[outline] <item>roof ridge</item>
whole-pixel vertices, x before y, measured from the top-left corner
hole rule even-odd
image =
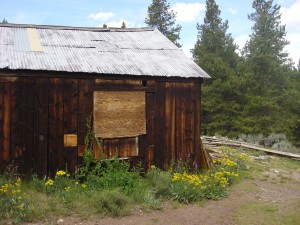
[[[46,29],[63,30],[77,30],[88,31],[107,32],[133,32],[150,31],[154,31],[155,29],[150,27],[132,28],[115,28],[111,27],[107,28],[95,27],[78,27],[70,26],[50,25],[44,25],[28,24],[24,24],[4,23],[0,23],[0,27],[7,27],[26,28]]]

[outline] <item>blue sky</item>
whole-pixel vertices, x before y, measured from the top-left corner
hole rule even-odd
[[[122,22],[125,21],[128,27],[145,27],[144,20],[147,14],[147,8],[153,0],[56,0],[0,0],[0,19],[5,18],[12,23],[55,25],[93,27],[102,26],[105,22],[108,26],[115,27],[120,27]],[[183,44],[182,50],[190,57],[190,49],[194,46],[197,36],[196,23],[202,23],[205,11],[205,0],[169,0],[170,5],[177,14],[177,23],[182,25],[181,38],[180,43]],[[223,20],[227,19],[229,22],[229,30],[238,45],[242,47],[250,34],[252,23],[247,19],[247,15],[253,11],[251,5],[253,0],[216,0],[221,12],[221,16]],[[300,0],[274,0],[274,3],[281,5],[282,17],[283,24],[286,24],[287,34],[286,39],[290,41],[290,45],[286,49],[292,59],[297,63],[300,57]]]

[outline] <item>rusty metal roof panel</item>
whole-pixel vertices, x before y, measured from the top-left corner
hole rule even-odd
[[[194,62],[157,30],[145,29],[105,29],[64,27],[22,25],[0,24],[0,68],[10,69],[14,70],[19,69],[34,70],[57,71],[76,72],[106,74],[133,75],[139,76],[143,75],[150,76],[210,78],[207,74]]]

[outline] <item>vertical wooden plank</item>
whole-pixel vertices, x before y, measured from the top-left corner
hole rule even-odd
[[[175,106],[176,114],[175,112],[176,130],[176,150],[177,160],[175,161],[181,160],[185,160],[185,146],[184,142],[185,138],[185,131],[184,133],[185,127],[185,116],[184,109],[185,105],[184,94],[184,83],[176,83],[176,97]]]
[[[36,78],[36,84],[34,90],[34,153],[33,157],[34,161],[33,167],[36,172],[41,175],[47,174],[48,168],[48,104],[49,78]]]
[[[201,120],[201,83],[197,82],[195,82],[194,85],[194,97],[195,95],[194,102],[195,100],[194,107],[194,130],[195,128],[194,135],[194,151],[196,163],[197,163],[199,167],[203,167],[203,163],[201,159],[202,159],[201,152],[201,145],[200,141],[201,141],[200,137],[201,125],[200,126]]]
[[[20,113],[20,130],[21,128],[20,136],[20,140],[21,144],[24,149],[25,153],[24,160],[24,170],[28,172],[32,171],[34,158],[33,157],[33,131],[34,133],[33,125],[33,121],[34,115],[33,111],[34,99],[33,95],[34,93],[35,79],[33,78],[22,78],[21,81],[21,91],[20,102],[21,100],[20,108],[21,106]]]
[[[64,86],[64,134],[77,134],[78,132],[77,118],[78,106],[78,92],[79,94],[78,80],[74,79],[65,79]],[[76,169],[77,163],[77,158],[78,154],[77,147],[65,147],[65,152],[64,150],[65,158],[65,167],[70,173],[74,173]]]
[[[3,164],[3,160],[4,160],[3,156],[4,152],[4,144],[3,146],[4,140],[4,83],[0,82],[0,162],[2,166]],[[4,169],[2,168],[0,167],[0,169]]]
[[[130,142],[130,138],[128,141],[127,138],[120,138],[115,140],[117,140],[117,147],[114,152],[114,156],[116,156],[120,158],[127,157],[130,152],[129,150],[130,146],[129,148]]]
[[[154,159],[155,139],[155,116],[154,97],[154,93],[146,93],[146,130],[147,136],[146,140],[147,144],[145,163],[145,168],[147,171],[150,167],[150,166],[154,164]]]
[[[150,145],[154,145],[155,143],[155,114],[154,97],[154,93],[146,93],[146,126],[147,140],[147,144]]]
[[[165,82],[156,82],[155,103],[155,133],[156,134],[155,138],[155,142],[154,161],[156,166],[163,169],[164,167],[164,154],[166,150],[165,135],[166,135],[165,128],[165,121],[164,123],[165,115]]]
[[[104,156],[105,155],[101,155],[104,153],[103,150],[105,148],[106,142],[105,144],[104,140],[102,140],[101,147],[101,149],[96,142],[97,141],[94,141],[93,146],[93,153],[96,158],[100,160],[100,158]],[[79,161],[78,163],[81,164],[80,157],[82,160],[82,156],[81,158],[80,156]]]
[[[49,166],[49,170],[50,174],[54,174],[58,170],[65,169],[63,161],[63,153],[64,149],[63,142],[63,102],[63,90],[64,80],[61,78],[50,78],[49,85],[49,134],[48,153],[49,161],[48,159]]]
[[[122,154],[119,154],[119,157],[127,157],[131,156],[135,154],[135,148],[132,148],[132,140],[125,138],[124,138],[120,139],[119,149],[120,147],[119,152]]]
[[[212,160],[209,154],[205,149],[202,142],[200,137],[201,133],[201,83],[199,82],[195,82],[195,140],[194,138],[195,143],[195,147],[196,159],[198,159],[199,165],[202,168],[208,169],[212,168]]]
[[[110,148],[110,143],[108,139],[103,139],[103,146],[102,153],[102,157],[107,158],[109,157],[108,153]]]
[[[131,155],[131,151],[132,149],[130,147],[131,142],[132,142],[130,138],[129,139],[125,138],[122,138],[118,139],[118,152],[114,153],[117,154],[119,158],[127,157]]]
[[[194,153],[194,102],[195,104],[194,95],[194,84],[192,83],[187,83],[185,87],[185,100],[186,98],[185,115],[186,119],[185,130],[186,138],[185,142],[187,154],[188,158],[189,157],[188,161],[193,161]]]
[[[10,157],[10,106],[11,102],[10,89],[11,84],[7,82],[8,83],[4,83],[3,110],[3,121],[4,119],[3,126],[3,161],[9,161]]]
[[[20,84],[18,79],[15,79],[11,84],[11,105],[10,109],[11,119],[10,123],[11,125],[11,157],[13,160],[18,162],[22,161],[23,153],[22,149],[20,145],[20,139],[19,118],[19,109],[20,99],[19,101],[20,95]]]
[[[118,157],[119,155],[120,146],[119,145],[119,139],[109,139],[110,141],[110,148],[108,152],[108,158],[112,158],[116,156]]]
[[[147,145],[147,139],[146,135],[140,135],[138,138],[138,153],[137,157],[138,155],[142,161],[146,161],[145,160]],[[132,152],[131,154],[133,155]]]
[[[78,145],[82,147],[80,148],[84,148],[83,146],[85,145],[84,140],[87,133],[87,128],[86,124],[87,120],[91,115],[92,117],[93,105],[93,99],[92,84],[92,80],[85,79],[81,79],[77,81],[79,82],[78,86],[79,88],[78,99]],[[99,152],[100,154],[100,150],[99,148]],[[97,156],[100,157],[100,155]]]
[[[175,94],[175,90],[176,84],[173,82],[166,82],[165,89],[166,87],[165,108],[165,113],[164,117],[165,127],[165,138],[166,148],[164,154],[164,168],[167,169],[170,164],[171,161],[175,162],[175,147],[176,149],[175,142]]]
[[[119,145],[119,139],[110,139],[111,143],[111,148],[109,150],[108,154],[108,158],[112,158],[116,156],[118,157]]]

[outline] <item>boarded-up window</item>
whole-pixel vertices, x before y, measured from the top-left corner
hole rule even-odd
[[[121,92],[99,91],[94,91],[94,125],[95,135],[98,137],[105,138],[132,137],[147,133],[146,132],[145,99],[145,92]]]

